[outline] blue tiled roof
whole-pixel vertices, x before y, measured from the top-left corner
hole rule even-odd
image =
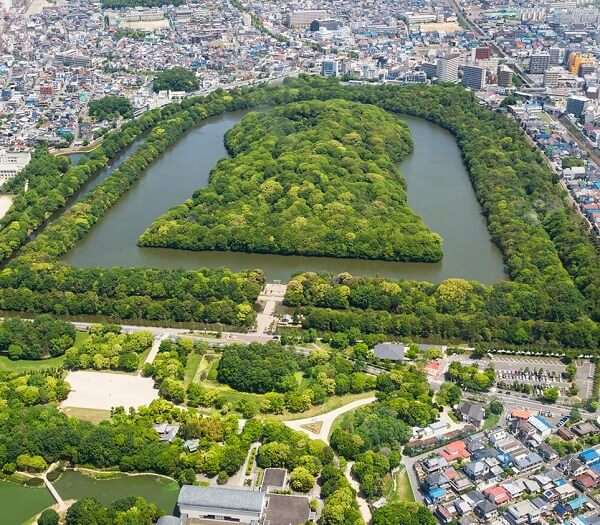
[[[587,462],[589,462],[599,458],[597,451],[593,449],[588,449],[583,451],[579,454],[582,459]]]
[[[579,509],[586,505],[587,501],[588,501],[586,497],[584,496],[580,496],[568,502],[567,505],[574,511]]]
[[[428,494],[431,500],[435,500],[442,497],[446,494],[446,491],[441,488],[437,487],[432,489],[431,489]]]

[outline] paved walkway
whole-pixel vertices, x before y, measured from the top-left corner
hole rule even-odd
[[[347,404],[339,408],[318,416],[308,418],[286,421],[284,422],[288,427],[306,434],[313,439],[320,439],[329,444],[329,436],[333,422],[339,416],[356,408],[372,403],[377,400],[374,396],[369,398],[361,399]],[[320,421],[322,424],[318,433],[314,433],[301,426],[303,425],[319,423]]]
[[[369,505],[362,495],[358,481],[354,479],[351,473],[351,469],[354,463],[355,462],[348,462],[345,474],[346,477],[352,487],[356,492],[356,497],[360,512],[363,519],[366,524],[370,524],[372,516],[371,511]]]
[[[167,338],[168,334],[163,334],[155,336],[155,337],[150,351],[145,361],[145,364],[152,364],[157,355],[159,351],[160,345],[163,340]]]
[[[257,299],[257,304],[263,304],[263,311],[257,315],[256,328],[255,334],[265,334],[276,329],[277,318],[274,314],[277,304],[282,304],[284,300],[287,288],[287,284],[275,283],[267,283]]]

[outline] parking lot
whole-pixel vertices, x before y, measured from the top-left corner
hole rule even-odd
[[[483,360],[482,367],[493,366],[496,371],[497,381],[509,384],[517,383],[530,385],[532,395],[540,395],[545,388],[557,387],[563,396],[572,384],[563,375],[567,367],[559,359],[546,357],[513,356],[495,355],[490,358]],[[580,360],[575,363],[577,367],[575,382],[579,390],[578,396],[585,398],[591,395],[595,365],[586,360]]]

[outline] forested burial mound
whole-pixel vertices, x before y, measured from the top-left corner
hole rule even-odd
[[[292,103],[261,113],[250,113],[225,135],[225,144],[232,157],[220,160],[211,172],[208,186],[196,191],[192,198],[158,218],[138,239],[141,246],[165,247],[192,250],[225,250],[260,253],[429,262],[436,262],[442,259],[442,238],[427,228],[422,219],[408,207],[405,180],[395,165],[412,151],[413,143],[408,127],[396,117],[375,106],[335,99]]]

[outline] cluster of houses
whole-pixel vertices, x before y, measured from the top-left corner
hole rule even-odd
[[[600,485],[600,454],[595,447],[563,458],[545,441],[556,429],[542,417],[529,414],[526,410],[514,409],[505,426],[474,433],[464,439],[451,442],[426,459],[416,462],[414,466],[425,502],[432,508],[441,523],[446,524],[458,522],[462,525],[475,523],[532,524],[544,521],[577,525],[600,525],[600,508],[587,494]],[[572,439],[600,432],[595,424],[586,422],[557,430],[564,435],[572,434]]]

